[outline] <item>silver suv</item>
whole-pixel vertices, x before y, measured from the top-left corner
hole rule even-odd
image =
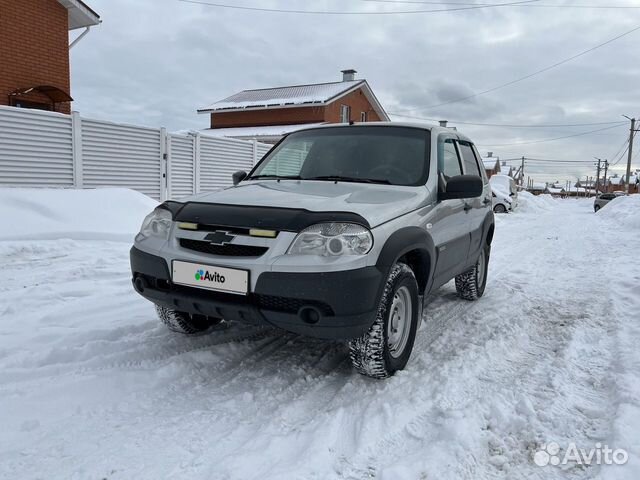
[[[622,192],[618,195],[615,193],[602,193],[597,196],[594,200],[594,211],[597,212],[604,206],[612,200],[619,196],[624,194]]]
[[[159,318],[172,330],[189,334],[203,331],[223,320],[273,326],[307,336],[348,341],[353,364],[360,373],[382,379],[407,365],[422,314],[422,298],[453,278],[461,298],[474,301],[484,293],[494,224],[491,191],[475,145],[466,137],[448,128],[396,123],[365,123],[356,125],[325,126],[298,131],[283,138],[249,173],[235,172],[233,187],[162,204],[146,217],[130,254],[134,289],[156,305]]]

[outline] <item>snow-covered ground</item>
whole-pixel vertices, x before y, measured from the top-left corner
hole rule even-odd
[[[156,320],[152,306],[132,291],[129,279],[128,250],[135,230],[154,202],[130,191],[106,190],[92,192],[0,190],[0,413],[0,479],[391,479],[640,478],[640,469],[640,221],[640,196],[620,198],[594,215],[590,200],[558,200],[521,194],[519,211],[498,217],[486,295],[474,304],[456,299],[454,285],[445,285],[430,299],[408,369],[380,382],[353,373],[344,346],[271,331],[237,326],[193,338],[171,334]],[[625,466],[537,466],[532,459],[541,445],[551,442],[588,449],[605,444],[628,451],[629,461]]]

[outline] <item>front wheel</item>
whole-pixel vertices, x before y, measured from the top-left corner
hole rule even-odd
[[[159,318],[171,331],[184,334],[194,334],[202,332],[215,325],[219,324],[222,320],[217,318],[209,317],[202,315],[192,315],[188,313],[173,310],[156,304],[156,311]]]
[[[374,323],[364,335],[351,341],[349,345],[352,364],[359,373],[374,378],[385,378],[404,368],[408,361],[414,344],[417,328],[421,314],[418,287],[413,271],[406,264],[398,263],[392,267],[385,285]]]
[[[497,204],[494,208],[494,213],[506,213],[507,211],[505,206],[501,204]]]
[[[484,292],[486,284],[488,267],[490,255],[490,246],[488,245],[482,249],[477,262],[472,268],[461,274],[455,277],[455,283],[457,294],[463,299],[471,301],[476,300],[482,296]]]

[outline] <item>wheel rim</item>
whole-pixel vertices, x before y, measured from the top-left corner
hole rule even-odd
[[[506,211],[505,207],[502,205],[497,205],[495,208],[495,212],[498,213],[505,213]]]
[[[476,268],[477,270],[477,275],[478,287],[479,287],[483,284],[486,271],[486,265],[485,258],[486,254],[484,249],[482,249],[481,252]]]
[[[390,355],[394,358],[400,357],[404,351],[408,340],[411,325],[412,311],[411,295],[407,286],[402,286],[395,292],[390,312],[387,329],[388,346]]]

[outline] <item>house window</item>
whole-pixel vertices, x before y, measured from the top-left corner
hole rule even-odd
[[[360,121],[362,122],[366,122],[367,120],[367,112],[361,112],[361,114]]]
[[[341,105],[340,112],[340,122],[343,123],[348,123],[350,122],[351,114],[351,107],[347,105]]]
[[[18,108],[33,109],[47,110],[49,111],[53,110],[52,105],[50,104],[19,99],[19,100],[12,96],[10,100],[10,105]]]

